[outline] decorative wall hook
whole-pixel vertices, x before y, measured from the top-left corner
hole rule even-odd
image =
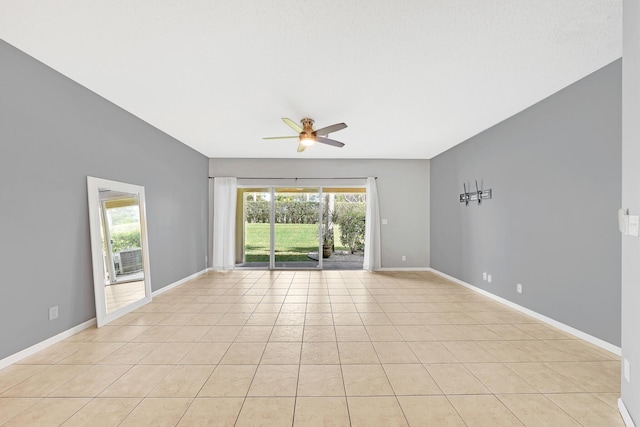
[[[477,179],[475,181],[476,192],[469,192],[467,189],[466,183],[463,183],[463,188],[464,192],[459,195],[459,199],[460,203],[464,202],[467,207],[470,201],[477,201],[479,205],[483,199],[492,199],[492,189],[482,190],[478,185]]]
[[[469,199],[469,194],[467,191],[466,187],[466,183],[463,183],[463,185],[464,193],[460,195],[461,197],[461,202],[463,201],[465,202],[465,206],[468,206],[470,198]]]

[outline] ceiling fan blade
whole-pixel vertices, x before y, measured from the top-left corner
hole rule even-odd
[[[261,139],[267,140],[284,139],[288,139],[299,138],[299,136],[297,135],[293,136],[284,136],[268,137],[264,137]]]
[[[337,147],[341,148],[345,145],[344,143],[331,139],[321,136],[317,136],[316,141],[319,142]]]
[[[308,147],[302,144],[299,144],[297,150],[297,152],[302,152]]]
[[[303,128],[292,120],[288,118],[282,118],[283,122],[293,129],[295,131],[300,134],[303,130]]]
[[[316,130],[316,135],[326,136],[330,133],[332,133],[343,129],[347,127],[348,126],[344,123],[339,123],[332,125]]]

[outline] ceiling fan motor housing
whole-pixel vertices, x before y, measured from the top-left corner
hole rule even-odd
[[[304,145],[312,145],[316,140],[316,133],[313,129],[314,120],[308,118],[304,118],[300,121],[303,126],[303,131],[299,133],[300,138],[300,142]]]

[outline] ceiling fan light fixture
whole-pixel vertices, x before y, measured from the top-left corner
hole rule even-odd
[[[305,135],[300,137],[300,143],[305,146],[310,146],[314,144],[316,142],[314,137],[310,135]]]

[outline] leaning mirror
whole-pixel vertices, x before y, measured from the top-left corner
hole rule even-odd
[[[151,294],[146,223],[144,187],[93,177],[87,177],[93,271],[96,307],[97,326],[100,327],[134,310],[151,301]]]

